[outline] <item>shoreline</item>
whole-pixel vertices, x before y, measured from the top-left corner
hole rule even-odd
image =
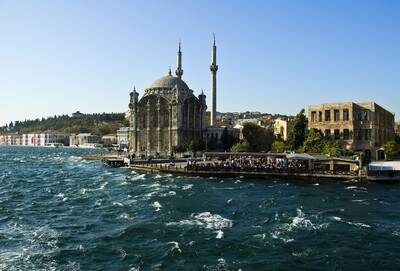
[[[152,174],[156,173],[161,174],[170,174],[174,176],[183,176],[204,177],[227,178],[238,178],[261,179],[268,179],[272,178],[285,179],[291,179],[293,178],[310,181],[316,180],[337,181],[344,181],[355,180],[359,183],[367,183],[367,177],[365,176],[340,175],[336,174],[327,174],[305,173],[274,172],[273,173],[269,172],[229,171],[220,171],[214,170],[210,171],[194,170],[187,170],[186,168],[178,167],[170,168],[166,167],[164,168],[148,166],[149,165],[129,165],[128,168],[139,173],[148,173]]]

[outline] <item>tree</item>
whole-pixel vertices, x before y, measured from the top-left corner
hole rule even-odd
[[[262,127],[252,123],[247,122],[242,125],[244,126],[243,127],[242,132],[245,143],[246,142],[250,149],[250,151],[258,152],[259,151],[267,151],[271,150],[271,145],[275,138],[273,133],[270,129],[266,129]]]
[[[302,150],[303,151],[307,153],[322,153],[322,151],[324,143],[324,137],[321,131],[313,128],[308,131],[307,137],[305,138]]]
[[[272,145],[272,150],[278,152],[284,152],[286,150],[286,146],[285,142],[284,142],[280,140],[275,140]]]
[[[192,140],[189,144],[187,149],[192,152],[201,151],[205,149],[205,145],[203,141],[201,140]]]
[[[209,151],[216,150],[218,147],[218,139],[216,137],[212,136],[211,137],[207,139],[206,146],[206,150]]]
[[[343,155],[348,154],[347,150],[343,149],[339,141],[336,141],[330,138],[324,137],[321,131],[313,128],[309,130],[304,142],[303,146],[301,150],[308,153],[317,153],[335,156]]]
[[[178,146],[173,146],[172,151],[174,153],[182,153],[184,152],[189,148],[185,145],[176,145]]]
[[[384,150],[386,155],[386,159],[391,160],[397,157],[400,153],[400,146],[397,142],[393,141],[388,141],[387,143],[383,145]]]
[[[232,146],[231,151],[234,152],[250,152],[251,150],[251,149],[247,142],[239,142]]]
[[[232,147],[236,142],[236,140],[233,135],[229,133],[227,128],[225,127],[221,136],[221,138],[222,148],[226,151],[231,149]]]
[[[300,148],[303,144],[305,139],[306,127],[307,122],[304,109],[301,109],[301,110],[296,116],[294,120],[293,127],[293,129],[289,132],[288,137],[288,145],[292,150],[296,150]]]

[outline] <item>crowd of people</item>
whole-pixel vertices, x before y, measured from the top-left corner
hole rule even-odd
[[[308,161],[300,160],[290,160],[285,158],[265,157],[261,158],[257,158],[249,156],[241,157],[223,160],[216,161],[200,162],[192,161],[188,161],[187,166],[187,170],[205,170],[244,171],[249,172],[253,171],[266,172],[272,172],[276,171],[283,172],[306,172],[309,170]]]

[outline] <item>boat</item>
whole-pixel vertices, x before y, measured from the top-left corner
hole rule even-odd
[[[383,183],[400,183],[400,161],[373,161],[375,162],[371,162],[368,166],[368,172],[367,177],[368,181],[378,182]]]

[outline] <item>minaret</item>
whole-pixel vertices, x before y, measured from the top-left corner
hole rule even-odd
[[[183,74],[182,65],[182,56],[181,47],[181,43],[179,40],[179,48],[177,54],[177,68],[175,72],[178,78],[181,78]]]
[[[130,113],[130,126],[128,138],[129,138],[130,151],[134,152],[134,153],[138,152],[138,104],[138,100],[139,94],[134,87],[133,91],[130,94],[130,101],[129,105]]]
[[[211,73],[211,97],[212,101],[211,108],[211,112],[210,125],[216,125],[216,93],[217,88],[216,81],[216,75],[218,68],[218,66],[216,62],[216,51],[215,34],[213,34],[213,38],[212,57],[212,62],[210,67]]]

